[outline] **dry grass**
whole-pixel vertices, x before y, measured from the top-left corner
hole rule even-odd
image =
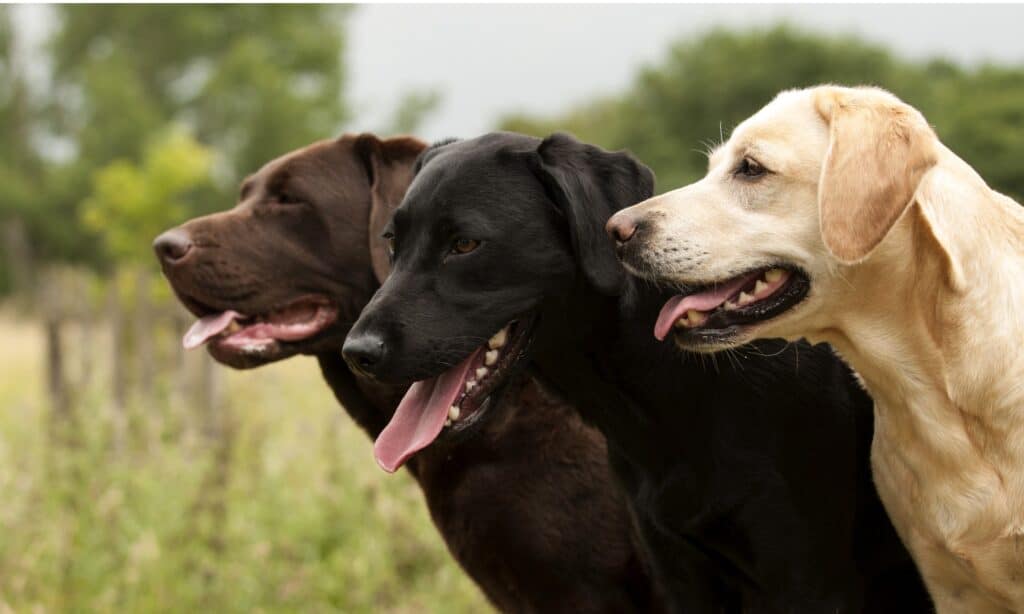
[[[45,396],[41,326],[0,313],[0,456],[0,611],[263,612],[480,612],[488,609],[481,595],[451,559],[429,520],[419,490],[408,475],[388,476],[376,469],[368,440],[338,408],[311,358],[299,358],[252,372],[223,372],[223,421],[199,415],[168,376],[160,378],[156,399],[134,399],[126,410],[128,441],[116,446],[114,411],[104,385],[106,347],[98,341],[83,355],[80,337],[69,335],[69,368],[73,380],[90,371],[90,382],[76,389],[72,426],[53,426]],[[219,437],[203,436],[206,423],[220,425]]]

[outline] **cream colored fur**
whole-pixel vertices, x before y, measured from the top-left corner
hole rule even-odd
[[[632,267],[642,275],[686,284],[723,280],[754,267],[783,262],[802,268],[812,280],[809,296],[792,310],[746,330],[734,344],[769,336],[830,342],[859,373],[876,402],[876,432],[871,455],[875,481],[889,514],[920,568],[940,614],[1024,612],[1024,213],[1016,202],[990,189],[976,172],[941,143],[918,112],[881,89],[824,87],[785,92],[741,125],[711,157],[708,175],[698,182],[651,199],[619,214],[648,221],[639,243],[642,259]],[[739,179],[733,172],[746,155],[772,171],[758,180]],[[660,250],[669,238],[693,258],[684,266],[666,259]],[[712,352],[722,347],[690,348]]]

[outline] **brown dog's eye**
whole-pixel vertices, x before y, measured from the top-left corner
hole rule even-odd
[[[389,257],[394,257],[396,243],[395,236],[392,232],[387,232],[382,235],[382,237],[385,241],[386,250]]]
[[[460,238],[455,241],[452,247],[452,253],[459,254],[466,254],[475,250],[480,245],[480,241]]]
[[[284,191],[278,192],[277,199],[278,203],[283,204],[297,204],[303,201],[296,196],[292,193]]]
[[[750,179],[760,177],[766,174],[767,170],[758,162],[746,156],[740,163],[736,170],[736,174],[742,177]]]

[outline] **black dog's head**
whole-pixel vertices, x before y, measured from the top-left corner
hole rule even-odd
[[[216,360],[236,368],[253,367],[299,354],[335,350],[389,268],[384,241],[378,237],[411,180],[415,160],[426,145],[412,138],[381,139],[366,133],[315,143],[269,162],[242,184],[238,202],[233,209],[189,221],[159,236],[153,244],[166,276],[180,300],[198,319],[183,340],[187,348],[205,344]]]
[[[615,211],[647,198],[653,190],[653,174],[628,154],[608,152],[561,134],[542,140],[510,133],[495,133],[471,140],[442,144],[425,151],[418,164],[419,172],[384,234],[393,254],[393,271],[355,324],[344,346],[345,357],[354,368],[384,380],[414,383],[377,445],[378,460],[386,470],[395,470],[409,455],[431,443],[447,425],[457,432],[480,420],[512,368],[524,358],[541,306],[553,297],[567,295],[581,280],[603,294],[620,293],[627,279],[604,232],[604,224]]]

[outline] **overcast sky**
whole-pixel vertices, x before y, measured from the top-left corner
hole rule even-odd
[[[639,67],[659,60],[671,42],[719,26],[742,28],[761,27],[787,22],[812,31],[855,34],[886,45],[902,55],[914,58],[941,56],[968,63],[987,61],[1024,62],[1024,6],[881,5],[688,5],[374,5],[357,7],[348,25],[349,96],[357,112],[349,130],[383,129],[402,93],[432,87],[443,93],[441,108],[420,129],[422,137],[471,136],[492,128],[499,116],[512,111],[556,113],[598,94],[613,93],[628,85]],[[17,13],[21,31],[38,40],[49,26],[48,8],[20,7]]]

